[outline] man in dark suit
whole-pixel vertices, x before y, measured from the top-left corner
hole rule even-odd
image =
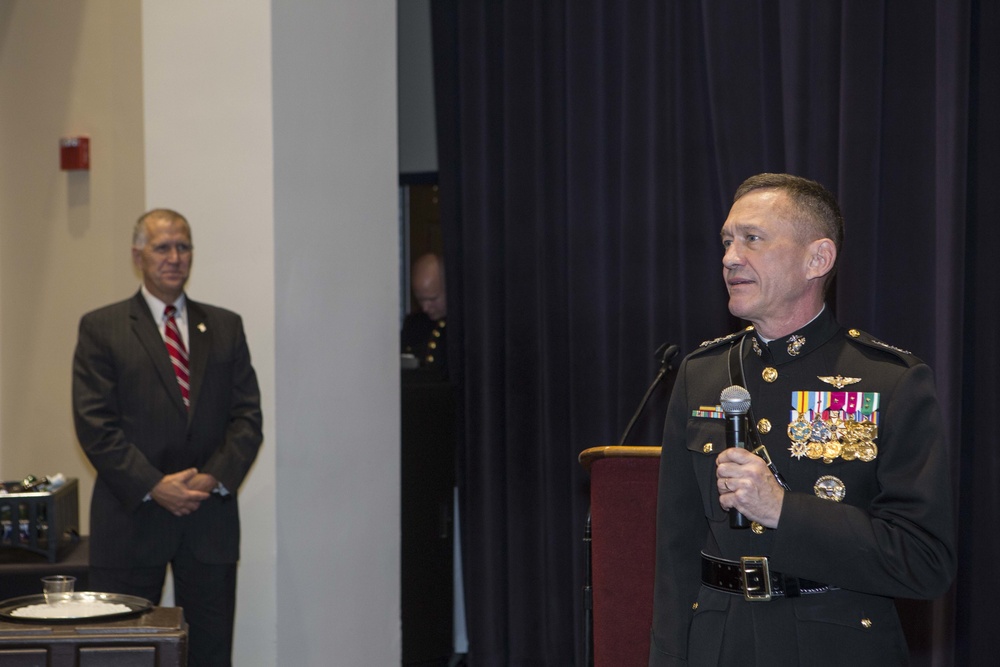
[[[133,233],[132,257],[144,280],[138,293],[130,299],[90,312],[81,319],[73,367],[73,402],[77,439],[98,473],[91,504],[90,585],[94,590],[137,595],[159,603],[167,562],[172,568],[176,604],[183,608],[190,627],[190,665],[230,665],[240,531],[236,494],[255,458],[262,440],[259,390],[239,315],[185,298],[184,289],[192,263],[193,248],[188,220],[174,211],[159,208],[141,216]]]
[[[907,664],[907,648],[893,597],[932,598],[945,593],[957,567],[950,474],[944,428],[929,367],[911,354],[837,322],[823,300],[843,241],[843,221],[835,198],[818,183],[786,174],[760,174],[741,184],[722,232],[724,274],[732,314],[753,324],[748,329],[705,343],[682,362],[668,408],[660,470],[653,622],[650,667],[689,665],[825,665],[878,666]],[[727,447],[726,415],[719,396],[735,384],[749,391],[747,449]],[[745,528],[731,527],[729,514],[736,509],[746,518]]]

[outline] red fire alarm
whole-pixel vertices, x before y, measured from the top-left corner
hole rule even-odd
[[[60,166],[61,170],[89,170],[90,163],[89,156],[89,137],[82,136],[80,137],[72,137],[60,139]]]

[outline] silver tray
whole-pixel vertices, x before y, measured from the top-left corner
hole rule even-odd
[[[9,622],[55,624],[97,622],[126,618],[142,614],[153,606],[150,601],[140,597],[122,594],[91,592],[74,592],[67,595],[69,600],[90,600],[124,605],[129,607],[129,611],[116,611],[104,614],[72,617],[34,617],[14,616],[13,612],[21,608],[37,604],[46,604],[44,594],[37,594],[8,599],[0,602],[0,619]]]

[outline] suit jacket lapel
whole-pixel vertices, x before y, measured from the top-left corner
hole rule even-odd
[[[130,316],[133,330],[141,344],[146,350],[168,394],[180,410],[186,411],[171,361],[164,342],[159,332],[157,323],[140,291],[131,301]]]
[[[196,406],[201,386],[205,376],[212,337],[212,330],[208,325],[206,313],[200,305],[188,299],[187,305],[189,352],[190,389],[189,393],[190,407],[189,414],[193,414]]]

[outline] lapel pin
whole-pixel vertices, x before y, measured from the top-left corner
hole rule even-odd
[[[197,329],[202,333],[206,332],[207,328],[205,324],[204,323],[200,323],[197,325]]]

